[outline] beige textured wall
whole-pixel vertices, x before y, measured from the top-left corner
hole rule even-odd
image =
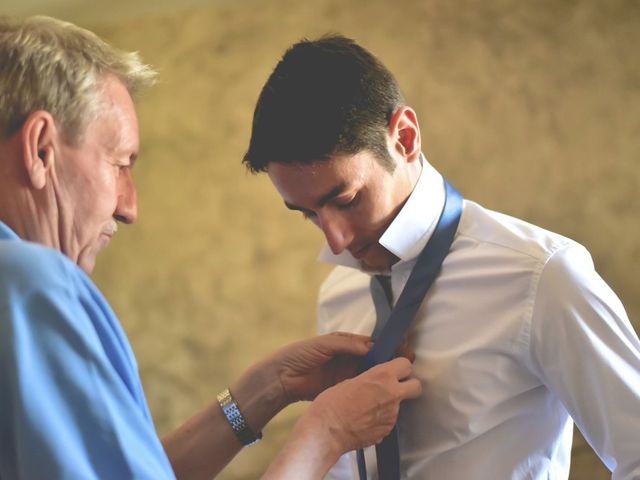
[[[139,103],[143,148],[136,172],[140,198],[140,222],[123,230],[100,263],[95,277],[120,316],[136,351],[148,398],[160,432],[166,432],[212,398],[248,365],[277,346],[313,333],[316,289],[328,269],[314,262],[321,243],[312,227],[285,210],[266,178],[247,175],[239,161],[246,147],[254,102],[261,86],[284,48],[299,38],[336,30],[353,37],[378,54],[396,74],[410,103],[419,114],[427,157],[469,198],[575,238],[590,249],[600,271],[622,298],[637,329],[640,321],[640,292],[635,272],[640,263],[639,185],[640,83],[640,3],[632,0],[534,1],[474,0],[321,0],[314,2],[272,0],[223,2],[96,26],[98,32],[124,49],[136,49],[161,72],[161,83]],[[302,405],[282,414],[266,429],[264,442],[242,453],[219,478],[256,479],[285,437]],[[609,478],[583,443],[575,447],[572,479]]]

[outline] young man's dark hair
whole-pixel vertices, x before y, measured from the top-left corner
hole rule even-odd
[[[316,40],[302,40],[287,51],[272,73],[262,90],[255,109],[250,144],[243,161],[253,173],[266,171],[269,163],[308,163],[329,158],[337,154],[354,154],[366,149],[374,153],[376,158],[389,170],[394,170],[387,148],[385,134],[388,122],[393,112],[404,103],[398,84],[389,70],[373,55],[350,39],[339,35],[329,35]]]

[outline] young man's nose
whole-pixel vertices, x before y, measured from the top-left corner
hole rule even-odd
[[[351,243],[353,239],[352,231],[348,222],[336,215],[325,214],[318,216],[318,225],[321,229],[332,252],[337,255],[344,251]]]

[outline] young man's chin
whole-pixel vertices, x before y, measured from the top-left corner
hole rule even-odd
[[[377,255],[370,258],[362,258],[360,261],[361,267],[364,271],[371,272],[382,272],[389,271],[394,263],[395,263],[399,260],[396,256],[385,250],[384,254]]]

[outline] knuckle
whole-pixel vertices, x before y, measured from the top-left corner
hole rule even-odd
[[[411,370],[412,368],[412,364],[410,361],[410,360],[405,357],[398,357],[398,366],[402,368]]]
[[[333,332],[328,335],[330,335],[336,338],[350,338],[354,335],[353,334],[346,332],[340,331],[336,331],[338,332]]]

